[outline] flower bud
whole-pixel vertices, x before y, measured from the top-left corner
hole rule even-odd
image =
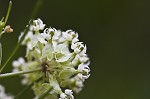
[[[6,27],[5,25],[4,32],[5,33],[9,33],[13,32],[13,29],[9,26],[11,25],[7,25]]]

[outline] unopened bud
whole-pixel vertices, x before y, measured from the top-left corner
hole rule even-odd
[[[11,25],[7,25],[6,27],[5,25],[4,31],[5,33],[9,33],[13,32],[13,29],[9,26]]]

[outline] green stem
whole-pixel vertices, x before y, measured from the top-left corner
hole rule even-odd
[[[16,76],[23,74],[25,74],[37,72],[43,70],[41,69],[37,69],[35,70],[23,71],[18,72],[14,73],[10,73],[0,74],[0,79],[3,78],[9,77]]]
[[[1,33],[4,27],[4,21],[3,23],[4,18],[3,16],[0,22],[0,38],[2,34]]]
[[[32,21],[31,22],[30,20],[29,25],[28,24],[21,39],[17,44],[13,51],[12,52],[9,57],[4,64],[0,69],[0,74],[2,72],[5,67],[14,55],[20,46],[22,42],[23,41],[25,36],[27,33],[29,29],[29,26]],[[37,15],[40,8],[43,2],[43,0],[38,0],[36,3],[36,4],[32,12],[31,18],[33,18],[31,19],[35,18],[36,14]],[[8,8],[8,12],[10,12],[9,9],[11,8],[12,3],[10,0],[10,6],[9,4],[10,7]],[[7,17],[9,14],[9,13],[5,16]],[[7,18],[4,20],[7,21]]]
[[[12,52],[9,57],[4,64],[4,66],[3,64],[0,70],[0,74],[2,72],[5,67],[14,55],[20,46],[22,42],[23,41],[26,34],[28,33],[29,27],[32,21],[31,22],[30,20],[29,25],[27,25],[25,31],[24,29],[24,34],[23,35],[19,41],[16,46]]]
[[[50,87],[47,91],[38,97],[38,99],[44,99],[45,96],[49,94],[48,93],[52,90],[52,87]]]
[[[12,5],[12,0],[11,2],[10,0],[9,5],[5,19],[4,23],[4,27],[8,19],[11,9]]]
[[[20,96],[32,87],[34,83],[31,84],[27,86],[23,89],[16,95],[14,99],[19,99]]]
[[[19,99],[20,96],[28,90],[33,86],[35,82],[39,82],[42,78],[41,76],[40,78],[36,80],[29,85],[23,89],[16,95],[14,99]]]
[[[2,18],[0,22],[3,24],[0,24],[0,38],[2,35],[2,33],[1,33],[3,29],[6,24],[11,10],[12,6],[12,1],[10,1],[9,4],[7,12],[5,19],[5,21],[3,23],[4,17]]]
[[[41,12],[39,11],[42,6],[43,2],[43,0],[37,0],[37,1],[33,9],[31,16],[32,19],[33,17],[33,19],[37,16],[38,12]]]

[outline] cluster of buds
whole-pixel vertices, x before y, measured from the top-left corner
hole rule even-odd
[[[34,82],[34,84],[32,88],[35,94],[35,99],[37,99],[43,94],[47,92],[48,92],[45,98],[46,99],[74,99],[73,92],[78,93],[81,91],[84,85],[84,81],[90,76],[90,68],[88,67],[90,63],[89,59],[86,53],[87,47],[81,42],[79,42],[78,35],[77,33],[71,30],[63,31],[57,30],[54,28],[49,28],[43,29],[45,28],[45,24],[43,23],[41,19],[33,20],[33,24],[30,25],[30,28],[22,44],[27,46],[26,51],[26,59],[25,59],[21,57],[17,60],[13,62],[13,66],[14,68],[13,72],[22,71],[26,71],[39,69],[39,70],[33,73],[23,75],[22,84],[28,85]],[[22,35],[23,34],[18,38],[20,39]],[[41,79],[37,81],[36,82],[37,79]]]

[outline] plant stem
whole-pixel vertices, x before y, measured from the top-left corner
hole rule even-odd
[[[43,0],[37,0],[37,1],[33,9],[31,16],[32,19],[36,17],[43,3]]]
[[[25,87],[23,88],[25,89],[23,89],[16,95],[14,99],[19,99],[20,96],[32,87],[34,83],[31,83],[31,84]]]
[[[23,41],[25,36],[27,33],[29,29],[29,26],[30,25],[32,21],[30,20],[31,21],[28,23],[30,24],[28,25],[27,25],[23,35],[21,38],[21,39],[17,44],[13,51],[12,52],[9,57],[4,64],[0,69],[0,74],[2,72],[5,67],[14,55],[20,46],[22,42]],[[42,6],[43,0],[37,0],[36,4],[32,12],[31,19],[36,18],[34,17],[37,15],[40,8]],[[10,7],[8,9],[8,13],[9,11],[10,13],[9,9],[11,8],[12,3],[10,0],[10,6],[9,4]],[[7,17],[9,15],[9,12],[8,15],[5,16]],[[7,21],[7,18],[4,20]]]
[[[45,96],[49,94],[48,93],[52,90],[52,87],[50,87],[47,91],[38,97],[38,99],[44,99]]]
[[[12,6],[12,0],[11,2],[10,0],[9,5],[5,19],[4,23],[4,27],[8,19]]]
[[[11,10],[12,6],[12,1],[10,1],[9,4],[7,12],[4,23],[2,25],[1,23],[0,32],[0,38],[2,34],[1,35],[2,30],[6,24]],[[1,20],[2,23],[4,19],[4,16]]]
[[[17,76],[21,74],[25,74],[37,72],[43,70],[41,68],[39,69],[26,71],[22,71],[14,73],[10,73],[0,74],[0,79],[3,78],[15,76]]]
[[[29,25],[27,25],[25,31],[24,29],[24,34],[23,35],[19,41],[16,46],[12,52],[9,57],[4,64],[4,66],[3,64],[0,70],[0,74],[2,72],[5,67],[14,55],[20,46],[22,42],[23,41],[26,34],[28,33],[29,27],[32,21],[31,22],[30,20]]]
[[[42,78],[41,76],[40,78],[36,80],[29,85],[25,87],[16,95],[14,99],[19,99],[20,96],[28,90],[33,86],[35,82],[39,82]]]

